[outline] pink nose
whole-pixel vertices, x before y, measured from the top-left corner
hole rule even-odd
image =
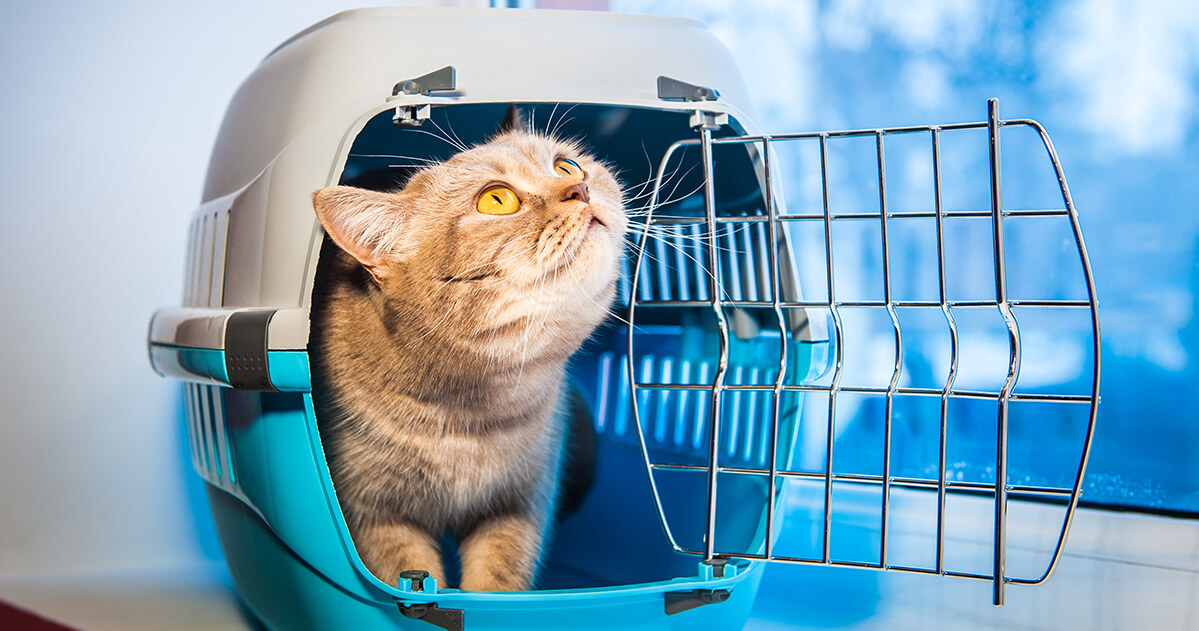
[[[564,202],[571,201],[580,201],[585,203],[589,203],[589,189],[587,183],[579,181],[570,186],[563,191],[561,196],[560,201]]]

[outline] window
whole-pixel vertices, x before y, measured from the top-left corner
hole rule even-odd
[[[731,48],[758,103],[759,121],[767,133],[846,129],[984,120],[986,98],[999,97],[1001,118],[1035,118],[1049,130],[1065,168],[1091,258],[1101,306],[1103,378],[1097,428],[1084,486],[1084,502],[1166,512],[1199,513],[1199,411],[1190,392],[1199,379],[1197,301],[1199,289],[1199,218],[1193,210],[1199,191],[1199,149],[1192,104],[1198,95],[1194,57],[1184,52],[1195,45],[1194,29],[1176,9],[1142,6],[1096,10],[1086,2],[1063,2],[1044,7],[1015,2],[932,4],[917,12],[902,4],[787,2],[747,11],[726,3],[613,0],[611,10],[691,15],[702,19]],[[1082,357],[1071,317],[1048,315],[1030,326],[1020,382],[1058,390],[1077,388],[1076,376],[1091,369]],[[1032,226],[1009,239],[1010,282],[1040,284],[1073,279],[1050,278],[1063,263],[1061,237],[1053,226]],[[1037,464],[1034,475],[1052,479],[1063,471],[1041,465],[1061,456],[1058,448],[1075,439],[1072,419],[1047,419],[1031,408],[1023,430],[1013,426],[1012,456]],[[1040,185],[1010,191],[1005,183],[1005,207],[1039,203],[1030,197]],[[905,360],[935,366],[944,359],[931,350]],[[862,423],[838,440],[866,440],[871,425]],[[803,174],[788,184],[790,197],[803,197]],[[917,422],[908,428],[914,446],[928,436]],[[961,353],[989,353],[985,338]],[[920,247],[914,245],[909,265],[918,266]],[[979,167],[966,159],[956,164],[967,170]],[[963,191],[962,204],[971,204],[970,191]]]

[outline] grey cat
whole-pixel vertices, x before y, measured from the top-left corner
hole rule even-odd
[[[495,138],[416,173],[402,190],[390,194],[336,185],[314,193],[314,211],[336,246],[332,260],[322,262],[323,288],[312,304],[314,399],[337,496],[360,557],[373,575],[393,585],[402,570],[425,569],[444,586],[445,572],[438,537],[448,532],[457,536],[462,576],[460,588],[470,590],[529,590],[538,564],[557,488],[566,421],[565,362],[605,317],[614,297],[627,222],[622,189],[609,168],[574,144],[525,131],[515,111]]]

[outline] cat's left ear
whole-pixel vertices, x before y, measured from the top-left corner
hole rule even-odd
[[[515,104],[511,104],[508,109],[503,120],[498,129],[496,135],[499,136],[515,132],[528,132],[527,127],[519,108]]]
[[[313,195],[313,205],[319,220],[328,235],[344,250],[358,260],[377,282],[381,283],[390,272],[389,263],[403,257],[404,242],[403,237],[407,230],[410,214],[405,196],[398,193],[386,193],[345,186],[333,186],[316,191]]]

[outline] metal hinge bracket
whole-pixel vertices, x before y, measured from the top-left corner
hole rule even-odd
[[[419,603],[408,605],[398,603],[399,609],[405,617],[422,621],[448,631],[464,631],[464,610],[458,609],[442,609],[435,603]]]
[[[411,96],[428,96],[431,92],[440,91],[451,91],[456,89],[456,69],[452,66],[448,66],[421,76],[396,83],[392,92],[392,97]],[[430,117],[431,105],[427,104],[396,105],[393,124],[417,127]]]
[[[702,606],[715,603],[723,603],[729,599],[731,592],[725,589],[696,589],[686,592],[665,592],[665,611],[666,615],[672,615],[693,609]]]
[[[658,76],[658,98],[663,100],[682,101],[696,103],[713,102],[719,100],[719,92],[712,88],[692,84],[664,76]],[[689,125],[693,128],[715,130],[729,122],[727,113],[713,111],[697,108],[692,114]]]

